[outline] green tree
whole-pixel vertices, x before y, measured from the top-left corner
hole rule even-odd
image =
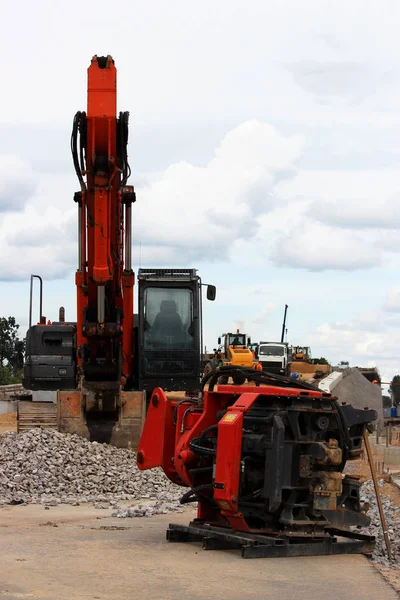
[[[389,388],[389,390],[393,403],[396,407],[400,404],[400,375],[395,375],[393,378]]]
[[[311,364],[319,364],[328,365],[329,363],[327,359],[323,357],[319,358],[313,358],[311,362],[313,363]]]
[[[12,383],[18,383],[22,381],[22,374],[25,343],[18,338],[18,333],[19,327],[14,317],[0,317],[0,384],[5,385]]]
[[[392,400],[390,396],[388,395],[384,395],[383,394],[382,399],[383,408],[390,408],[392,405]]]

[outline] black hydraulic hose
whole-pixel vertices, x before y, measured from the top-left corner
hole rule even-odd
[[[191,489],[182,496],[180,500],[180,504],[185,504],[191,502],[196,502],[200,498],[207,501],[213,501],[212,497],[209,497],[201,492],[208,490],[213,490],[212,483],[209,484],[203,484]],[[198,496],[197,498],[194,496]]]
[[[209,390],[213,391],[214,387],[218,380],[222,375],[228,376],[232,375],[240,374],[249,380],[268,385],[273,385],[285,388],[297,388],[314,391],[321,391],[315,386],[286,377],[262,372],[246,367],[238,367],[227,365],[229,366],[222,366],[219,368],[210,372],[203,377],[201,384],[201,391],[203,391],[206,384],[209,383]]]
[[[80,164],[81,170],[83,173],[86,169],[86,154],[87,132],[87,125],[86,114],[87,113],[83,112],[80,121],[79,125],[80,135]]]
[[[211,466],[201,467],[197,467],[189,470],[188,472],[193,476],[200,475],[198,474],[203,474],[209,472],[213,470],[213,466],[209,465]]]
[[[78,152],[78,133],[81,132],[81,145],[80,151],[81,163],[83,162],[83,150],[85,142],[84,136],[82,136],[82,133],[86,131],[86,113],[78,111],[75,115],[73,122],[73,127],[71,137],[71,149],[74,167],[79,181],[82,193],[86,191],[86,185],[82,173],[83,169],[82,169],[79,161]]]
[[[208,427],[203,430],[198,438],[198,440],[203,440],[204,438],[207,434],[208,433],[217,429],[218,429],[218,424],[215,424]]]
[[[196,454],[198,454],[202,456],[212,456],[212,457],[216,456],[216,449],[209,448],[199,445],[198,442],[200,441],[200,437],[196,437],[191,440],[190,439],[189,445],[190,449]]]
[[[120,188],[121,189],[126,185],[127,181],[131,174],[131,169],[128,160],[127,148],[129,132],[129,112],[120,112],[118,121],[117,130],[117,139],[118,146],[120,163],[119,167],[122,173]]]
[[[173,419],[173,424],[176,425],[177,421],[177,414],[179,406],[180,406],[185,403],[195,403],[198,401],[197,400],[190,398],[184,398],[184,399],[178,402],[174,408]]]

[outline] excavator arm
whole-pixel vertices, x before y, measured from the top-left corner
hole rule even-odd
[[[32,277],[30,300],[30,325],[27,335],[24,386],[35,391],[57,391],[57,420],[59,430],[122,447],[136,447],[145,415],[145,395],[161,385],[168,391],[193,391],[199,388],[202,345],[202,282],[195,269],[169,268],[139,269],[139,301],[135,324],[133,301],[134,274],[131,265],[132,230],[132,205],[135,201],[134,188],[127,185],[130,172],[127,153],[128,133],[128,112],[117,113],[117,92],[116,69],[112,58],[94,56],[88,70],[87,111],[75,114],[71,139],[73,161],[80,188],[74,197],[78,210],[78,268],[76,272],[77,306],[77,323],[65,322],[65,310],[60,311],[59,322],[47,323],[43,316],[41,299],[39,325],[32,325]],[[164,306],[175,307],[177,314],[167,319],[181,322],[178,335],[156,330],[157,314]],[[215,300],[215,286],[207,285],[207,299]],[[40,298],[42,298],[42,282],[40,278]]]
[[[76,272],[77,302],[76,343],[77,377],[77,390],[58,391],[58,424],[61,431],[75,432],[86,437],[120,446],[130,445],[138,436],[142,425],[144,394],[138,391],[132,391],[134,374],[133,353],[133,297],[134,275],[131,266],[131,209],[135,199],[134,187],[126,185],[131,172],[127,154],[129,112],[116,112],[117,82],[115,65],[111,56],[101,57],[94,56],[88,69],[87,112],[77,112],[74,118],[71,145],[74,166],[81,189],[73,196],[78,208],[78,268]]]
[[[133,294],[134,276],[131,266],[131,207],[136,197],[132,186],[126,186],[130,171],[127,154],[129,112],[121,112],[117,119],[116,106],[116,69],[112,58],[94,56],[88,71],[88,87],[87,112],[77,112],[74,118],[71,145],[74,164],[81,190],[75,194],[74,199],[78,203],[79,243],[78,269],[76,273],[77,299],[77,345],[80,374],[87,382],[104,381],[126,384],[132,376],[133,362]]]

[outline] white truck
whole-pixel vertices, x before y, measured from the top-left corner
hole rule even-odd
[[[272,373],[284,376],[290,376],[290,367],[291,359],[288,344],[283,342],[266,342],[262,341],[258,343],[257,358],[262,365],[263,371],[268,373]]]

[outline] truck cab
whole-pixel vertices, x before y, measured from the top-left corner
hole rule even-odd
[[[260,342],[258,346],[258,360],[261,364],[264,372],[276,374],[288,377],[289,373],[290,357],[287,343],[279,342]]]

